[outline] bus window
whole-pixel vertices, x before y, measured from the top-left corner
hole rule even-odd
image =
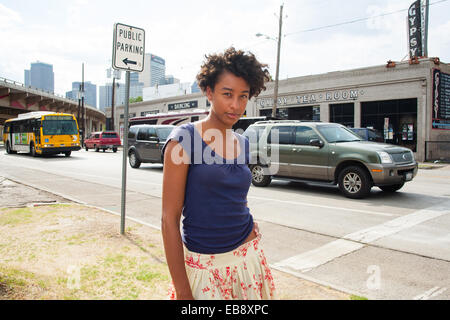
[[[77,130],[76,123],[74,120],[47,120],[47,119],[43,121],[43,134],[46,135],[73,135],[77,134]]]

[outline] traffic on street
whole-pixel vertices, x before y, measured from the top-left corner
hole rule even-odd
[[[343,197],[338,187],[329,184],[280,180],[274,179],[269,186],[262,188],[251,186],[248,198],[248,205],[264,236],[263,241],[267,258],[272,268],[342,291],[371,299],[450,299],[450,201],[450,165],[421,165],[416,177],[397,192],[387,193],[376,187],[372,188],[369,196],[362,199],[354,199]],[[110,149],[103,152],[80,150],[67,157],[63,155],[45,155],[33,158],[27,153],[7,154],[4,149],[0,151],[0,176],[48,191],[71,200],[100,207],[120,215],[121,174],[122,148],[115,152]],[[127,192],[127,217],[160,229],[163,164],[142,163],[139,168],[134,169],[128,163]]]

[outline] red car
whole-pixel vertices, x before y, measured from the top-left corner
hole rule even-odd
[[[95,132],[91,133],[89,137],[85,139],[84,143],[86,151],[93,148],[97,153],[101,148],[104,152],[108,149],[112,149],[113,152],[117,152],[118,147],[121,146],[121,141],[117,132],[107,131],[103,132]]]

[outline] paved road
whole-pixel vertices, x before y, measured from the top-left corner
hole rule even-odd
[[[272,266],[300,277],[373,299],[450,299],[450,185],[450,165],[441,169],[421,170],[415,180],[405,186],[402,191],[394,194],[386,194],[374,187],[369,198],[362,200],[352,200],[344,198],[336,187],[275,181],[267,188],[250,187],[249,206],[264,235],[265,251]],[[69,158],[62,156],[33,158],[25,154],[9,155],[0,152],[0,175],[116,212],[120,212],[121,164],[122,153],[78,151]],[[156,227],[160,225],[162,169],[160,165],[143,165],[139,170],[128,168],[127,193],[127,215]]]

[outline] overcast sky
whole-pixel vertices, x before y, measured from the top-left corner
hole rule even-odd
[[[166,59],[166,74],[170,74],[184,82],[193,82],[206,53],[219,52],[232,45],[238,48],[253,52],[261,62],[268,63],[274,77],[276,66],[276,41],[256,37],[255,33],[262,33],[274,38],[278,36],[278,17],[280,5],[284,3],[284,17],[281,55],[280,78],[292,77],[385,64],[387,60],[401,61],[407,54],[406,10],[413,0],[230,0],[226,1],[200,0],[130,0],[126,1],[106,0],[0,0],[0,76],[24,83],[24,70],[30,68],[30,63],[38,61],[45,62],[53,65],[55,76],[55,92],[63,95],[70,90],[72,81],[81,81],[81,64],[85,62],[85,81],[90,81],[99,86],[106,83],[106,70],[111,64],[113,33],[113,24],[118,22],[146,29],[146,53],[152,53]],[[430,0],[429,39],[428,51],[430,57],[438,56],[443,62],[450,63],[450,0]],[[347,24],[313,31],[304,31],[310,29],[398,11],[403,11],[351,24]]]

